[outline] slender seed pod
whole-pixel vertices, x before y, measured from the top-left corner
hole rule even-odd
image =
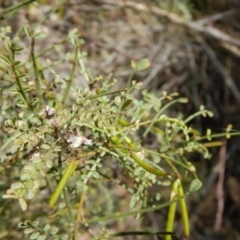
[[[70,162],[70,163],[67,167],[63,175],[54,192],[51,196],[49,202],[49,207],[50,209],[54,207],[63,189],[67,183],[67,182],[74,172],[78,165],[78,161],[76,160],[74,160]]]
[[[183,232],[185,237],[189,237],[190,231],[189,220],[187,208],[186,203],[186,199],[182,196],[184,196],[184,193],[183,188],[181,182],[180,182],[178,190],[178,196],[181,197],[179,201],[180,206],[181,216],[183,224]]]
[[[173,232],[174,222],[176,210],[177,204],[176,200],[175,202],[171,203],[169,208],[168,215],[167,219],[166,232]],[[174,200],[177,196],[178,197],[178,190],[180,182],[180,179],[176,179],[173,183],[172,185],[172,189],[170,199],[170,201]],[[171,240],[172,238],[172,236],[170,235],[166,235],[164,239],[165,240]]]

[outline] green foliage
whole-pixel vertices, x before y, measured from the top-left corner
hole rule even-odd
[[[43,240],[48,239],[54,236],[54,239],[59,239],[64,240],[68,239],[68,236],[66,235],[59,235],[57,234],[59,230],[58,228],[54,226],[49,226],[51,225],[47,224],[43,227],[40,227],[38,221],[31,222],[29,221],[19,222],[18,226],[21,230],[22,228],[24,233],[25,234],[31,239]]]
[[[69,35],[69,42],[73,44],[74,53],[67,56],[72,64],[68,77],[64,78],[54,70],[54,61],[49,65],[44,65],[42,57],[44,53],[36,54],[35,46],[39,38],[46,37],[46,33],[33,31],[25,25],[25,33],[30,39],[30,54],[26,61],[18,55],[25,51],[17,37],[10,39],[7,35],[9,31],[4,28],[0,35],[6,43],[0,56],[2,76],[1,83],[1,119],[2,125],[1,130],[1,171],[3,184],[1,190],[4,200],[2,212],[6,217],[12,208],[18,215],[19,226],[30,239],[45,239],[52,235],[56,239],[77,239],[80,224],[90,224],[90,221],[103,223],[105,217],[109,220],[126,217],[117,215],[119,204],[112,204],[117,200],[109,191],[106,183],[111,182],[125,188],[129,195],[129,207],[138,218],[141,213],[155,210],[155,204],[159,203],[161,188],[168,188],[173,183],[175,195],[162,207],[180,201],[185,209],[184,194],[180,179],[184,181],[186,174],[192,180],[185,183],[190,187],[189,193],[198,190],[201,186],[195,167],[187,158],[188,153],[195,152],[201,153],[205,159],[211,157],[202,140],[209,140],[222,135],[211,135],[209,130],[204,137],[188,123],[197,116],[212,117],[212,113],[201,106],[198,112],[184,119],[182,115],[172,117],[168,116],[168,109],[174,104],[186,104],[188,99],[179,97],[177,93],[170,94],[163,92],[159,98],[146,90],[139,91],[142,84],[133,79],[134,73],[130,77],[129,82],[125,88],[119,89],[114,88],[117,81],[110,75],[93,77],[84,64],[83,40],[79,39],[78,32],[74,29]],[[138,62],[132,61],[133,72],[144,70],[151,65],[146,58]],[[159,186],[154,203],[149,205],[148,189],[154,185]],[[80,72],[84,76],[86,88],[80,87],[74,81]],[[95,239],[107,239],[109,231],[104,228]],[[98,195],[109,196],[108,204],[98,202]],[[118,171],[133,184],[124,183],[118,178]],[[147,141],[150,138],[156,143],[154,147],[149,147]],[[45,77],[47,71],[51,72],[51,78]],[[230,127],[223,136],[229,137]],[[173,229],[171,223],[167,226],[169,231]],[[17,199],[21,211],[14,203]],[[140,92],[140,97],[136,97],[135,91]],[[86,218],[82,217],[84,208]],[[59,231],[54,225],[61,226]]]

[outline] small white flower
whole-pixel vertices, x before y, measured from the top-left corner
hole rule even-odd
[[[75,148],[76,148],[82,145],[82,139],[81,135],[80,137],[72,135],[70,135],[68,139],[66,139],[68,143],[72,143],[70,145],[70,147]]]
[[[47,106],[38,113],[41,115],[45,115],[47,119],[50,119],[54,117],[56,113],[56,109],[52,108],[48,106]]]
[[[85,137],[81,135],[78,135],[70,134],[66,136],[65,137],[66,140],[69,144],[70,142],[70,147],[73,148],[77,148],[81,146],[82,144],[89,145],[92,143],[92,140],[88,139]]]
[[[39,152],[33,152],[30,156],[29,160],[32,161],[34,160],[32,159],[38,158],[42,157],[41,156]]]

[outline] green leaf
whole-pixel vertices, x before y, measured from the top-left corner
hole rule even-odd
[[[25,48],[21,47],[18,47],[13,50],[16,52],[20,52]]]
[[[13,119],[7,119],[4,123],[6,127],[13,127],[14,125],[13,121],[11,120]]]
[[[61,152],[62,150],[60,146],[56,146],[54,149],[55,152]]]
[[[46,165],[49,169],[52,168],[53,164],[52,165],[52,161],[46,161]]]
[[[207,113],[209,117],[213,117],[214,116],[213,112],[209,111],[207,111]]]
[[[27,210],[27,205],[26,201],[22,198],[17,199],[19,200],[19,203],[22,210],[25,211]]]
[[[46,225],[45,226],[43,229],[44,232],[47,232],[50,228],[51,226],[48,224]]]
[[[24,231],[25,234],[28,234],[34,231],[34,228],[26,228]]]
[[[18,44],[20,39],[18,38],[20,37],[14,37],[12,41],[12,48],[14,48],[14,51],[15,49]]]
[[[16,145],[15,145],[11,147],[10,152],[13,154],[17,152],[19,150],[20,146]]]
[[[130,200],[129,206],[130,208],[134,208],[136,205],[137,201],[137,197],[134,193],[134,196],[133,194]]]
[[[36,97],[32,99],[31,103],[32,105],[36,105],[39,101],[39,98]]]
[[[62,209],[66,207],[66,203],[62,202],[57,206],[61,209]]]
[[[187,103],[188,102],[188,98],[181,98],[177,100],[179,101],[177,102],[183,103]]]
[[[31,240],[36,239],[37,239],[40,234],[39,232],[34,232],[36,233],[33,233],[30,237]]]
[[[72,37],[70,38],[72,43],[75,47],[78,45],[78,39],[76,35],[72,35],[74,36],[70,36]]]
[[[27,179],[30,179],[31,177],[29,174],[25,173],[21,175],[20,179],[23,181]]]
[[[49,150],[47,149],[50,149],[50,146],[46,144],[42,144],[41,147],[41,148]]]
[[[33,123],[39,125],[41,125],[41,121],[36,117],[32,117],[30,120],[32,124]],[[32,105],[34,105],[33,103]]]
[[[134,70],[138,71],[142,71],[148,68],[149,68],[150,64],[149,60],[146,58],[143,59],[138,62],[137,62],[133,60],[131,61],[131,65]]]
[[[60,239],[62,240],[66,240],[69,239],[68,235],[62,235]]]
[[[39,170],[39,171],[42,176],[45,177],[46,175],[46,171],[45,171],[42,169]]]
[[[149,60],[145,58],[146,59],[142,59],[137,65],[137,70],[141,71],[146,69],[149,68],[150,64]]]
[[[92,171],[92,176],[97,179],[98,177],[99,179],[99,173],[94,171],[93,173]]]
[[[21,64],[21,62],[19,61],[15,61],[14,64],[14,66],[17,66]]]
[[[75,29],[72,29],[68,35],[69,39],[70,38],[74,35],[75,35],[79,32],[77,28],[73,28]]]
[[[141,88],[143,84],[143,82],[139,82],[135,85],[135,89],[141,89]]]
[[[18,79],[23,79],[27,78],[27,74],[23,73],[23,74],[18,75]]]
[[[131,63],[131,67],[135,70],[137,66],[137,62],[134,60],[132,60]]]
[[[27,197],[29,200],[34,198],[35,193],[31,188],[28,193]]]
[[[37,179],[35,179],[33,183],[34,186],[33,189],[36,189],[40,187],[40,181]]]
[[[24,185],[22,183],[18,182],[16,183],[14,183],[11,185],[11,189],[15,190],[20,188],[24,188]]]
[[[5,43],[8,49],[11,49],[12,44],[10,39],[8,38],[6,38],[5,41]]]
[[[21,108],[26,108],[29,107],[25,104],[21,102],[17,102],[16,105]]]
[[[28,37],[32,37],[32,33],[30,27],[27,25],[25,25],[24,28],[24,30],[26,34]]]
[[[13,88],[9,90],[9,93],[14,94],[19,94],[19,90],[17,88]]]
[[[47,35],[47,33],[42,31],[41,32],[35,33],[34,32],[33,38],[36,39],[41,38],[45,38]]]
[[[1,61],[8,65],[11,65],[11,61],[6,57],[2,55],[0,55],[0,60],[3,60]]]
[[[37,227],[39,225],[39,221],[35,221],[31,223],[33,227]]]
[[[39,157],[34,157],[32,160],[32,161],[34,164],[42,162],[42,159]]]
[[[51,235],[55,235],[58,231],[59,229],[56,227],[51,227],[50,229],[50,233]]]
[[[30,171],[30,172],[35,170],[35,167],[31,165],[27,165],[25,166],[24,167],[25,172],[26,171]]]
[[[191,182],[189,190],[190,192],[194,192],[200,189],[202,185],[202,183],[199,179],[195,179]]]
[[[19,222],[18,225],[19,228],[24,228],[28,227],[28,221],[23,221],[25,222]]]
[[[47,237],[47,235],[42,235],[38,237],[37,240],[45,240]]]

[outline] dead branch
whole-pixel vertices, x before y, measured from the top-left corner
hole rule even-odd
[[[217,202],[218,206],[217,207],[216,220],[214,228],[215,231],[219,231],[221,229],[223,216],[224,206],[224,187],[223,189],[224,181],[225,170],[226,154],[226,139],[225,141],[224,139],[223,144],[220,150],[219,157],[219,162],[216,170],[218,173],[218,181],[216,190],[216,194]]]
[[[110,4],[112,5],[116,5],[122,8],[123,7],[127,7],[131,8],[135,10],[144,12],[151,13],[157,16],[162,17],[174,24],[182,26],[191,31],[203,34],[216,39],[220,41],[221,42],[225,42],[231,44],[235,46],[240,47],[240,40],[239,40],[211,25],[207,25],[208,23],[233,14],[240,12],[240,9],[234,9],[226,12],[215,14],[217,15],[210,16],[204,19],[199,20],[195,21],[187,21],[183,19],[177,15],[161,9],[156,7],[148,6],[144,4],[128,1],[121,2],[119,1],[113,2],[115,1],[104,1],[104,3]],[[229,44],[226,48],[224,44],[221,44],[222,48],[223,47],[227,50],[229,50]]]

